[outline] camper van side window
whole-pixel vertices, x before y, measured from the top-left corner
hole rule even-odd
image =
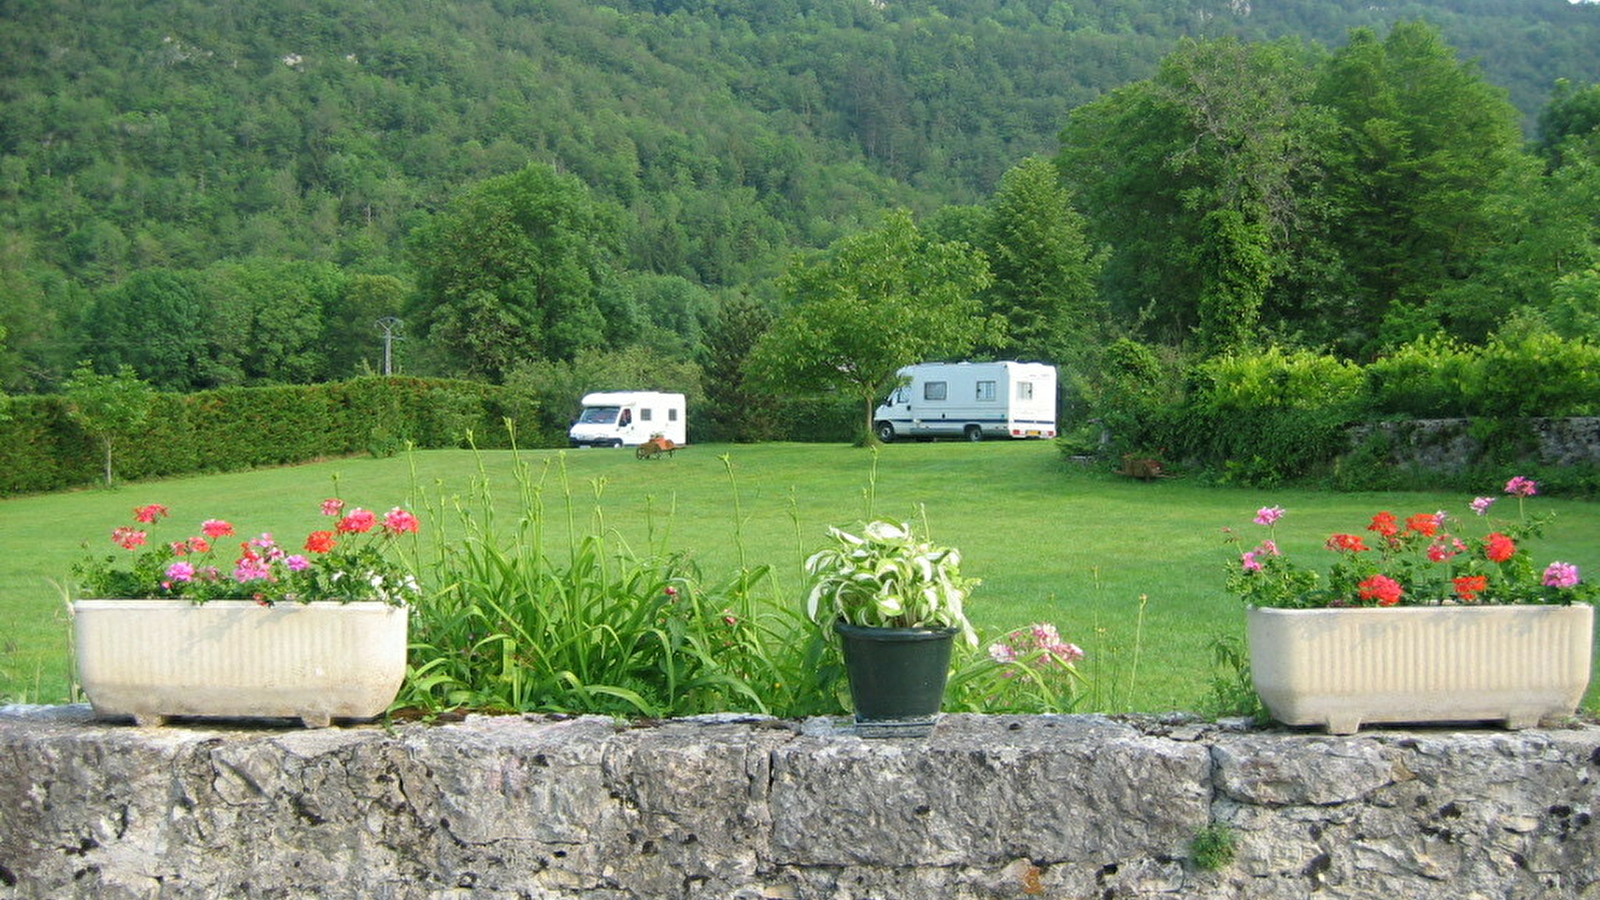
[[[1034,397],[1034,384],[1031,382],[1017,382],[1016,400],[1032,400]]]
[[[640,420],[643,422],[651,421],[652,419],[653,410],[649,407],[645,407],[640,409]]]
[[[996,397],[996,381],[978,381],[976,384],[976,400],[981,401],[994,401]]]
[[[924,399],[931,401],[942,401],[947,399],[947,382],[941,381],[930,381],[924,383]]]
[[[671,423],[677,421],[678,417],[678,410],[675,408],[668,408],[668,419]]]

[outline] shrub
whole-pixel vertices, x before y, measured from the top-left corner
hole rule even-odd
[[[1535,330],[1519,335],[1496,336],[1480,353],[1471,378],[1467,382],[1467,408],[1475,415],[1501,418],[1578,416],[1600,413],[1600,347],[1585,340],[1567,340],[1547,331]]]
[[[1163,442],[1158,432],[1165,412],[1179,394],[1177,368],[1171,359],[1164,360],[1156,348],[1125,338],[1113,342],[1102,355],[1099,371],[1091,376],[1073,375],[1072,380],[1091,419],[1096,421],[1108,439],[1101,445],[1094,436],[1094,447],[1114,458],[1128,452],[1147,452]],[[1083,448],[1084,436],[1079,435],[1076,440],[1063,442],[1063,452],[1070,454]]]
[[[1415,418],[1454,417],[1466,415],[1466,386],[1476,367],[1476,354],[1444,336],[1418,338],[1368,365],[1365,371],[1373,411],[1382,414],[1397,414]]]
[[[1167,425],[1167,443],[1181,454],[1222,468],[1225,479],[1247,484],[1266,485],[1304,474],[1331,460],[1344,445],[1344,429],[1363,409],[1366,388],[1360,368],[1325,355],[1274,348],[1255,354],[1222,356],[1203,362],[1192,371],[1189,394]]]

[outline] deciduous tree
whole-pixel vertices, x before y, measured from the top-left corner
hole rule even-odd
[[[533,358],[571,359],[578,351],[601,345],[605,324],[596,298],[599,285],[608,275],[607,258],[616,241],[616,229],[580,182],[541,164],[532,164],[515,174],[489,179],[466,191],[416,233],[410,248],[419,279],[416,316],[427,338],[455,369],[472,376],[501,380],[518,361]]]
[[[849,394],[863,405],[866,441],[873,442],[872,415],[875,404],[901,368],[924,360],[962,356],[981,340],[998,340],[1004,324],[982,314],[978,295],[992,280],[983,255],[964,243],[932,241],[921,233],[906,210],[890,213],[879,227],[839,240],[821,255],[793,262],[780,281],[791,306],[759,342],[752,355],[753,372],[769,385],[793,392]]]
[[[146,420],[153,403],[154,393],[149,384],[140,379],[131,366],[122,365],[113,376],[96,372],[90,362],[84,361],[64,385],[68,415],[101,443],[104,454],[104,476],[107,487],[113,484],[113,448],[117,442],[131,437],[131,431]]]

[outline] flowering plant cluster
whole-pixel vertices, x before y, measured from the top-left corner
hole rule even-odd
[[[1581,581],[1576,565],[1557,560],[1537,569],[1525,545],[1527,540],[1540,534],[1548,518],[1528,518],[1523,501],[1537,494],[1536,482],[1518,475],[1506,483],[1504,493],[1517,498],[1517,519],[1500,521],[1489,515],[1498,498],[1481,495],[1467,504],[1476,519],[1483,520],[1482,535],[1465,536],[1462,520],[1447,512],[1417,513],[1402,519],[1387,510],[1375,514],[1362,532],[1332,534],[1323,546],[1335,556],[1326,574],[1291,563],[1279,548],[1276,527],[1287,511],[1277,506],[1259,508],[1252,522],[1268,529],[1268,535],[1229,564],[1228,589],[1252,606],[1296,608],[1461,604],[1567,604],[1592,597],[1592,586]],[[1230,529],[1230,541],[1241,548],[1244,542]]]
[[[805,562],[805,570],[814,581],[807,600],[807,615],[814,621],[841,619],[860,627],[957,628],[968,645],[977,646],[977,637],[964,612],[964,599],[979,581],[960,576],[960,553],[954,548],[936,546],[918,537],[910,525],[876,521],[866,524],[860,535],[830,527],[832,545],[811,555]]]
[[[268,605],[276,602],[349,601],[378,601],[402,606],[418,592],[417,581],[405,565],[395,559],[392,545],[401,535],[418,533],[420,523],[412,513],[397,507],[382,515],[360,508],[346,509],[342,500],[328,499],[321,503],[321,512],[334,520],[328,528],[311,531],[299,547],[284,547],[268,533],[242,539],[230,522],[208,518],[185,538],[161,542],[150,534],[170,512],[159,503],[135,507],[132,524],[115,527],[109,537],[118,550],[108,555],[94,555],[73,569],[82,596],[111,599],[184,598],[200,602],[217,599],[249,599]]]
[[[991,659],[1003,665],[1017,663],[1038,669],[1052,670],[1058,667],[1069,668],[1084,656],[1084,651],[1076,645],[1062,640],[1055,625],[1048,623],[1036,623],[1024,628],[1015,629],[988,646],[988,653]]]

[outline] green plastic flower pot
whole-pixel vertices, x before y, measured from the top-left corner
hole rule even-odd
[[[833,626],[841,639],[858,734],[875,737],[898,736],[922,736],[931,732],[939,712],[949,671],[952,643],[957,629],[895,628],[862,627],[839,621]]]

